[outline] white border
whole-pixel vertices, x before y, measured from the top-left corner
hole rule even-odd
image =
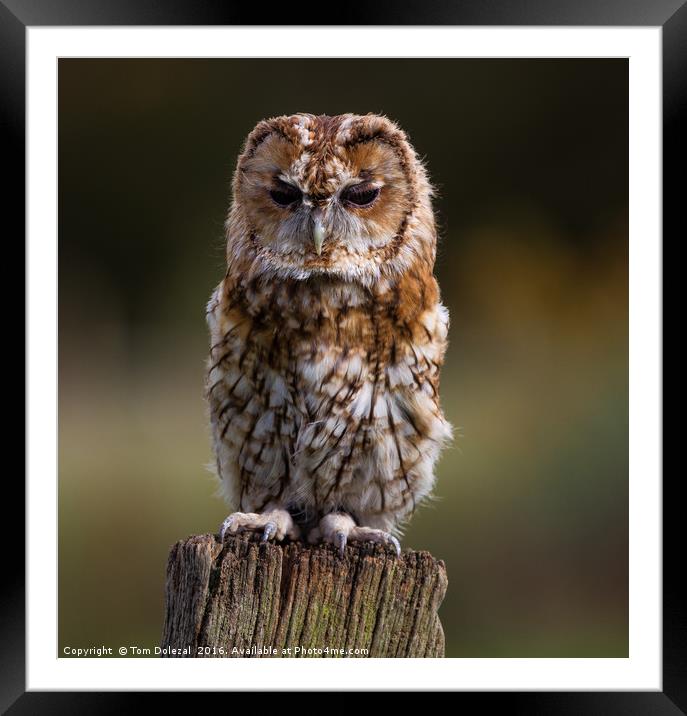
[[[109,690],[274,689],[404,689],[435,688],[487,690],[661,690],[660,283],[661,204],[661,28],[323,28],[119,28],[27,28],[28,417],[27,538],[27,690]],[[630,57],[630,154],[630,433],[630,628],[629,659],[345,659],[341,660],[253,659],[57,659],[56,499],[57,429],[56,371],[57,347],[57,184],[57,58],[72,56],[226,57],[228,48],[234,56],[595,57]]]

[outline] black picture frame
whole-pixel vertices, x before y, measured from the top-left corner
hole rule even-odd
[[[684,181],[679,178],[685,167],[684,134],[687,92],[687,5],[684,0],[517,0],[467,1],[415,0],[402,4],[383,0],[367,6],[353,3],[329,10],[312,8],[312,22],[298,24],[334,25],[385,25],[662,26],[663,35],[663,232],[684,235]],[[21,244],[11,238],[25,234],[25,70],[26,30],[28,26],[151,25],[292,25],[295,13],[287,6],[270,10],[269,24],[264,22],[265,6],[217,0],[141,0],[135,4],[108,0],[0,0],[0,118],[2,129],[5,223],[10,216],[14,230],[6,232],[7,243]],[[663,482],[663,692],[616,692],[456,693],[460,700],[479,698],[483,705],[530,713],[563,714],[687,714],[687,600],[681,578],[681,504],[677,494],[680,477],[669,474]],[[0,592],[0,709],[11,714],[62,713],[117,713],[132,707],[148,708],[156,694],[39,692],[25,693],[25,562],[22,550],[6,548],[3,557],[4,586]],[[12,533],[6,526],[6,534],[22,535],[24,488],[15,474],[5,476],[5,513],[12,512],[19,521]],[[15,425],[24,424],[17,416]]]

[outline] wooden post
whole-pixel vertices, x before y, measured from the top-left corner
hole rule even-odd
[[[427,553],[407,551],[398,559],[395,554],[371,543],[347,546],[343,559],[331,545],[309,546],[301,543],[259,544],[251,536],[229,537],[222,548],[214,534],[189,537],[173,546],[168,559],[166,587],[166,615],[162,639],[163,657],[444,657],[444,635],[437,612],[447,589],[445,565]]]

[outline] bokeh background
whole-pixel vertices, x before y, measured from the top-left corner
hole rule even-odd
[[[306,59],[118,60],[64,59],[59,61],[59,645],[64,646],[158,645],[162,629],[165,562],[172,543],[191,534],[214,531],[227,513],[206,465],[212,460],[202,386],[208,341],[204,318],[205,302],[223,274],[223,226],[233,168],[244,137],[260,118],[299,111],[330,114],[380,112],[400,122],[423,157],[439,193],[436,203],[441,234],[436,270],[451,317],[450,346],[442,379],[442,403],[458,437],[439,463],[436,502],[416,513],[404,546],[429,550],[448,564],[449,590],[441,611],[449,657],[622,657],[628,654],[628,241],[628,77],[626,60]]]

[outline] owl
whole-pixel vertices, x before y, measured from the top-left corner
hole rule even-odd
[[[414,510],[433,491],[435,464],[452,431],[440,408],[439,379],[447,343],[448,318],[433,271],[437,244],[430,185],[425,169],[403,131],[385,116],[347,114],[336,116],[299,114],[260,121],[247,138],[233,177],[231,206],[226,223],[226,274],[212,295],[207,312],[211,340],[206,389],[220,491],[234,511],[220,526],[220,540],[239,531],[257,531],[261,540],[305,539],[333,544],[343,556],[348,541],[373,541],[402,553],[398,539]]]

